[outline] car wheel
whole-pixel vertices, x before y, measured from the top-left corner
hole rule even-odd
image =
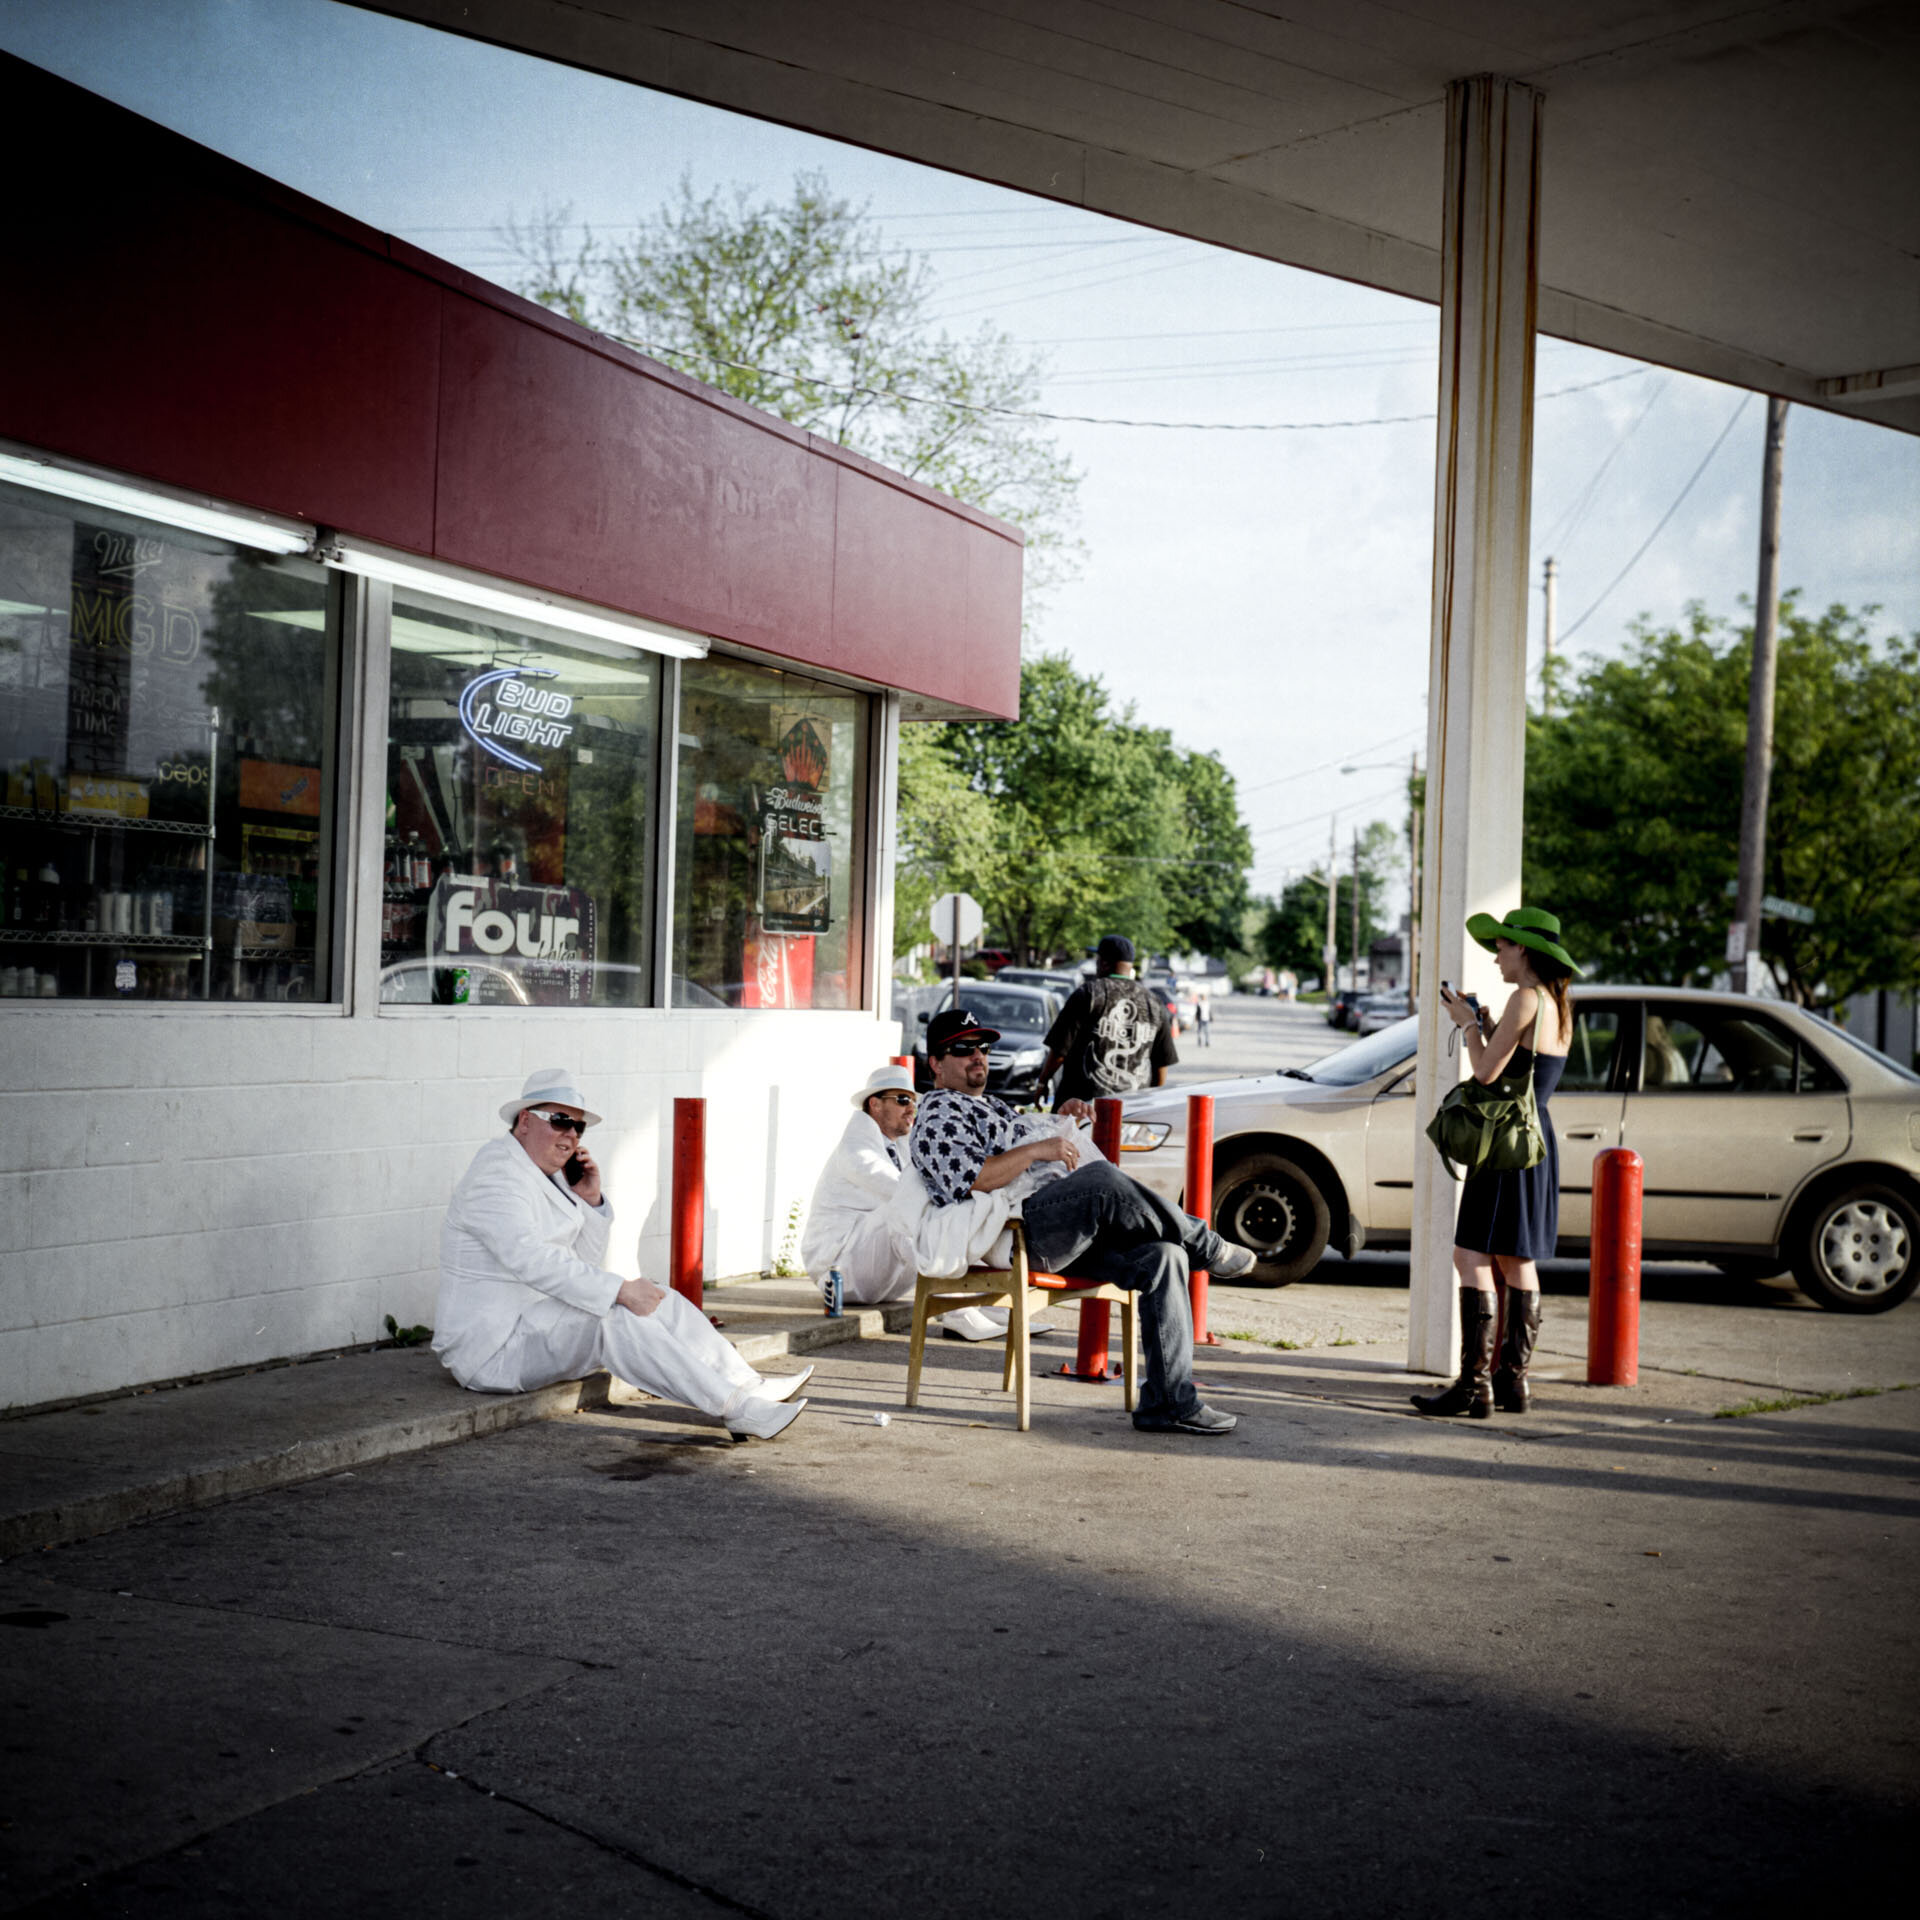
[[[1821,1306],[1835,1311],[1860,1314],[1885,1312],[1902,1303],[1920,1286],[1920,1211],[1902,1192],[1880,1184],[1863,1184],[1828,1194],[1802,1219],[1793,1252],[1793,1271],[1800,1288]]]
[[[1215,1204],[1213,1225],[1221,1236],[1254,1250],[1259,1262],[1249,1280],[1255,1284],[1282,1286],[1303,1278],[1317,1266],[1328,1245],[1331,1209],[1315,1181],[1296,1162],[1277,1154],[1259,1154],[1239,1161],[1222,1177]]]

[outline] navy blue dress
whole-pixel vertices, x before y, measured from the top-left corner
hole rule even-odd
[[[1536,1262],[1554,1257],[1557,1231],[1559,1171],[1557,1141],[1547,1106],[1565,1068],[1565,1055],[1539,1054],[1534,1065],[1534,1092],[1546,1145],[1545,1157],[1531,1169],[1484,1173],[1465,1180],[1454,1243],[1466,1249]],[[1517,1048],[1507,1072],[1525,1071],[1530,1048]]]

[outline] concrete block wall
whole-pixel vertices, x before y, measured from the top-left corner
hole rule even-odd
[[[708,1098],[707,1275],[717,1278],[769,1269],[847,1117],[850,1090],[897,1049],[899,1029],[866,1013],[401,1009],[357,1020],[326,1009],[99,1009],[0,1007],[0,1408],[18,1408],[376,1339],[390,1313],[403,1325],[432,1321],[445,1197],[481,1141],[502,1129],[496,1110],[537,1066],[569,1065],[606,1123],[591,1136],[616,1213],[609,1265],[664,1278],[674,1097]]]

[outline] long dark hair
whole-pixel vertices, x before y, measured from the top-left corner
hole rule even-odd
[[[1527,949],[1529,966],[1556,1009],[1558,1033],[1561,1040],[1570,1042],[1572,1021],[1569,995],[1570,969],[1552,956],[1535,949]]]

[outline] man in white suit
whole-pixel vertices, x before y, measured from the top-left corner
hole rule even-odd
[[[588,1109],[570,1073],[558,1068],[537,1071],[499,1111],[510,1132],[482,1145],[452,1196],[443,1232],[434,1350],[463,1386],[480,1391],[520,1392],[603,1369],[647,1393],[721,1417],[735,1437],[772,1438],[791,1424],[808,1403],[793,1397],[814,1369],[774,1381],[763,1378],[684,1296],[640,1278],[621,1279],[603,1267],[613,1215],[583,1133],[602,1118]]]

